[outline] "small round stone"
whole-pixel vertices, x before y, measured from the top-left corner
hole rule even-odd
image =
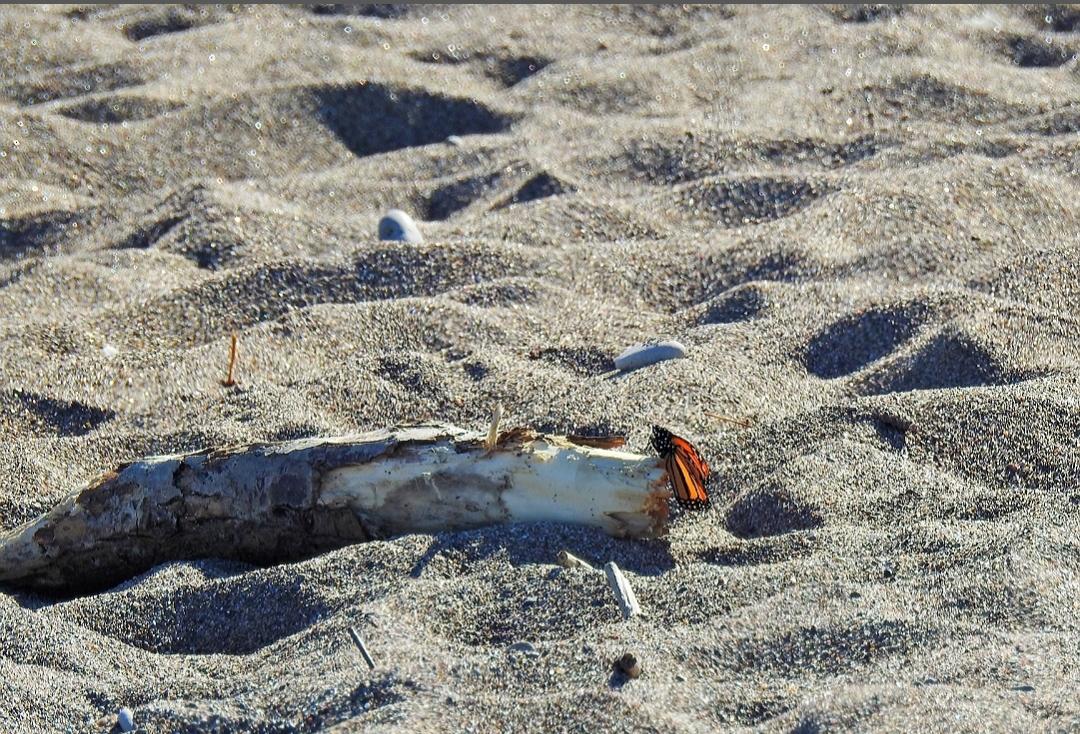
[[[119,710],[118,715],[118,724],[122,732],[132,732],[135,728],[133,712],[129,708],[125,707]]]
[[[446,143],[452,146],[459,147],[464,143],[464,139],[457,135],[451,135],[446,138]]]
[[[617,664],[618,668],[630,678],[635,679],[639,677],[641,673],[641,668],[639,660],[633,653],[627,652],[618,659]]]
[[[686,357],[687,348],[675,340],[667,340],[654,343],[639,344],[629,347],[613,360],[616,368],[622,371],[628,371],[638,369],[662,361]]]
[[[415,222],[406,212],[396,209],[391,209],[380,221],[378,227],[379,240],[388,241],[400,241],[417,244],[423,242],[423,238]]]

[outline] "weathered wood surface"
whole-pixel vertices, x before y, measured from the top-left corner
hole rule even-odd
[[[611,561],[604,566],[604,571],[610,588],[615,596],[624,620],[628,620],[642,613],[641,607],[637,601],[631,585],[629,581],[615,562]]]
[[[245,446],[186,455],[152,457],[119,467],[69,496],[40,518],[0,535],[0,581],[51,593],[70,594],[105,588],[166,560],[217,557],[267,564],[299,559],[349,544],[404,533],[462,529],[507,522],[552,521],[594,525],[617,537],[652,537],[665,532],[667,519],[667,479],[657,458],[575,444],[564,438],[517,429],[501,434],[494,449],[487,448],[485,436],[444,425],[425,425],[377,432],[358,436]]]

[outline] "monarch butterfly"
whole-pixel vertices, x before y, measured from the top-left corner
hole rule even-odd
[[[708,509],[710,502],[706,489],[706,483],[711,474],[709,466],[694,446],[688,441],[659,426],[653,426],[651,441],[652,445],[665,462],[665,469],[671,482],[677,502],[689,509],[699,510]]]

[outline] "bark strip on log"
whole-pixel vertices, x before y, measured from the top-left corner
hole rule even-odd
[[[486,448],[484,436],[446,425],[424,425],[376,432],[359,436],[245,446],[186,455],[147,458],[118,468],[64,499],[53,510],[21,527],[0,534],[0,581],[49,593],[73,594],[102,589],[168,560],[215,557],[265,564],[296,560],[345,545],[403,533],[455,530],[508,522],[552,521],[594,525],[617,537],[656,537],[667,530],[667,478],[657,458],[572,444],[564,438],[515,429],[501,434],[493,451]]]

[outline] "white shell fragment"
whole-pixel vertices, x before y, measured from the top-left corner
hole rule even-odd
[[[125,707],[120,709],[118,713],[118,724],[122,732],[132,732],[135,728],[133,713],[130,709]]]
[[[520,641],[509,646],[510,651],[522,654],[527,657],[533,658],[540,657],[540,653],[530,642]]]
[[[686,347],[677,341],[668,340],[656,343],[642,344],[629,347],[614,359],[615,367],[621,371],[628,371],[638,369],[662,361],[686,357]]]
[[[385,241],[401,241],[414,244],[423,243],[423,238],[418,227],[410,215],[401,210],[391,209],[380,221],[378,227],[379,239]]]
[[[456,135],[449,135],[446,139],[446,143],[452,146],[458,147],[464,144],[464,140],[460,136]]]

